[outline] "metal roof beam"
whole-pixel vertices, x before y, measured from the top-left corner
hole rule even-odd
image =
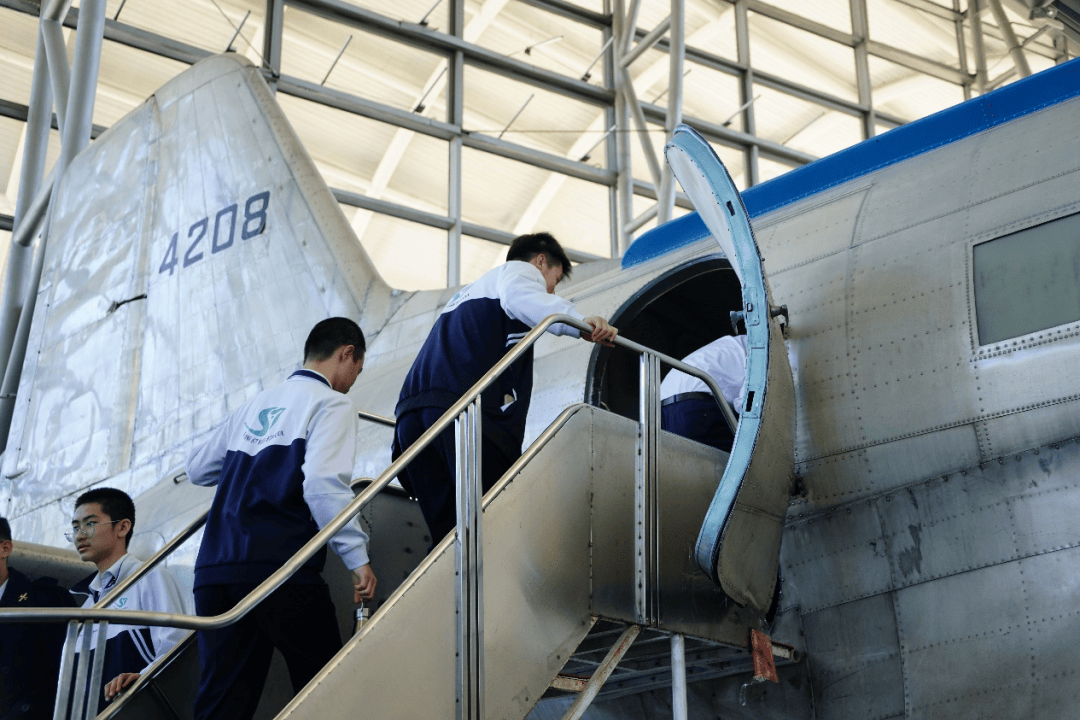
[[[613,185],[616,181],[616,172],[591,166],[583,163],[511,143],[488,136],[476,134],[467,134],[462,138],[465,146],[509,159],[515,160],[572,177],[604,185]]]
[[[813,162],[818,157],[781,145],[781,144],[713,123],[694,118],[686,117],[685,122],[693,127],[708,139],[738,149],[753,145],[758,145],[763,153],[773,159],[797,166]],[[656,123],[663,123],[666,113],[664,109],[652,104],[641,103],[646,118]]]
[[[856,102],[852,102],[763,71],[754,69],[754,78],[755,83],[846,114],[857,117],[866,112],[868,108]],[[687,45],[686,50],[686,59],[734,77],[739,77],[748,69],[735,61],[712,54],[700,49]],[[894,126],[903,125],[908,121],[876,110],[878,120]],[[656,44],[656,48],[665,52],[669,52],[669,45],[666,39],[661,39]],[[643,37],[645,33],[639,30],[638,35]]]
[[[29,113],[29,106],[4,99],[0,99],[0,117],[5,117],[23,122],[27,121]],[[91,138],[93,139],[99,136],[107,129],[105,126],[94,124],[91,129]],[[51,118],[51,126],[53,130],[59,131],[58,121],[54,112]]]
[[[478,46],[459,38],[429,29],[418,24],[395,20],[339,0],[288,0],[288,5],[338,23],[375,33],[424,50],[446,55],[461,51],[467,63],[581,101],[600,106],[613,103],[613,91],[573,78],[557,74]]]
[[[444,140],[448,140],[460,133],[461,129],[457,126],[331,88],[283,74],[278,81],[278,91],[285,94],[413,131]]]
[[[448,230],[456,223],[453,218],[423,211],[414,208],[332,187],[332,191],[339,203],[354,207],[443,230]],[[516,236],[512,233],[494,229],[474,223],[462,222],[462,234],[509,246]],[[604,258],[567,247],[565,249],[569,258],[575,262],[586,262]]]
[[[958,11],[944,7],[930,0],[896,0],[897,2],[922,11],[939,18],[954,22],[959,20],[963,20],[966,16],[966,12]]]
[[[597,13],[561,0],[519,0],[524,4],[530,5],[546,11],[572,20],[595,29],[611,28],[612,18],[610,14]]]
[[[280,92],[414,131],[448,141],[462,132],[459,127],[312,83],[288,76],[281,76],[278,86]],[[599,184],[610,185],[615,182],[615,173],[579,162],[480,134],[465,133],[463,137],[464,146]]]
[[[877,41],[867,40],[867,49],[870,54],[937,78],[960,85],[965,83],[967,76],[951,66],[936,62]],[[810,20],[758,0],[747,0],[747,6],[749,10],[820,37],[854,48],[859,44],[860,40],[853,35]]]

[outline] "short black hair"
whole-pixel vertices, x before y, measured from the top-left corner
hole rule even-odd
[[[0,542],[13,540],[9,523],[6,518],[0,517]]]
[[[313,361],[317,362],[329,359],[341,346],[351,345],[355,347],[357,358],[363,357],[366,352],[366,344],[364,336],[358,324],[350,319],[342,317],[334,317],[323,320],[316,324],[310,332],[304,347],[304,362]]]
[[[518,236],[513,240],[507,253],[506,261],[517,260],[528,262],[541,253],[545,254],[549,260],[560,263],[563,271],[563,278],[569,278],[571,274],[571,263],[565,251],[557,240],[549,232],[539,232]]]
[[[88,491],[79,496],[75,502],[74,509],[88,503],[98,503],[103,513],[109,516],[110,520],[115,522],[126,519],[131,522],[131,528],[125,539],[125,547],[129,544],[135,525],[135,506],[129,495],[123,491],[115,488],[99,487]]]

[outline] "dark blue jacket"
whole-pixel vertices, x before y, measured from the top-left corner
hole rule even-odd
[[[60,659],[66,628],[64,623],[20,623],[0,623],[0,720],[44,720],[52,717],[58,680]],[[0,599],[0,608],[75,607],[69,592],[58,586],[54,578],[40,578],[34,581],[15,569],[9,567],[9,579],[3,595]]]

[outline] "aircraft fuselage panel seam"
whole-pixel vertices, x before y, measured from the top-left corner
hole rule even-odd
[[[891,582],[885,587],[869,592],[838,599],[802,610],[804,615],[828,609],[849,603],[903,590],[939,580],[1010,563],[1017,562],[1058,552],[1080,548],[1080,543],[1073,543],[1064,546],[1023,554],[1017,554],[997,561],[968,566],[955,571],[939,573],[927,576],[916,581],[899,584]]]
[[[799,465],[823,460],[910,438],[931,434],[944,430],[971,425],[988,420],[998,419],[1012,415],[1080,400],[1080,393],[1032,404],[986,414],[932,427],[919,431],[868,442],[834,451],[804,458],[795,457],[796,470],[800,469]]]

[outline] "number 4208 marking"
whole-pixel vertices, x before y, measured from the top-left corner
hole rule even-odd
[[[239,209],[238,204],[234,203],[218,211],[214,217],[210,246],[211,254],[215,254],[231,247],[234,242]],[[248,198],[244,204],[244,213],[241,228],[241,239],[246,240],[261,234],[265,228],[270,196],[270,191],[263,191]],[[210,228],[210,216],[201,219],[191,225],[187,232],[188,248],[183,254],[182,267],[186,268],[202,259],[205,254],[201,246]],[[181,263],[178,251],[179,231],[172,236],[159,269],[159,274],[167,272],[172,275],[177,265]]]

